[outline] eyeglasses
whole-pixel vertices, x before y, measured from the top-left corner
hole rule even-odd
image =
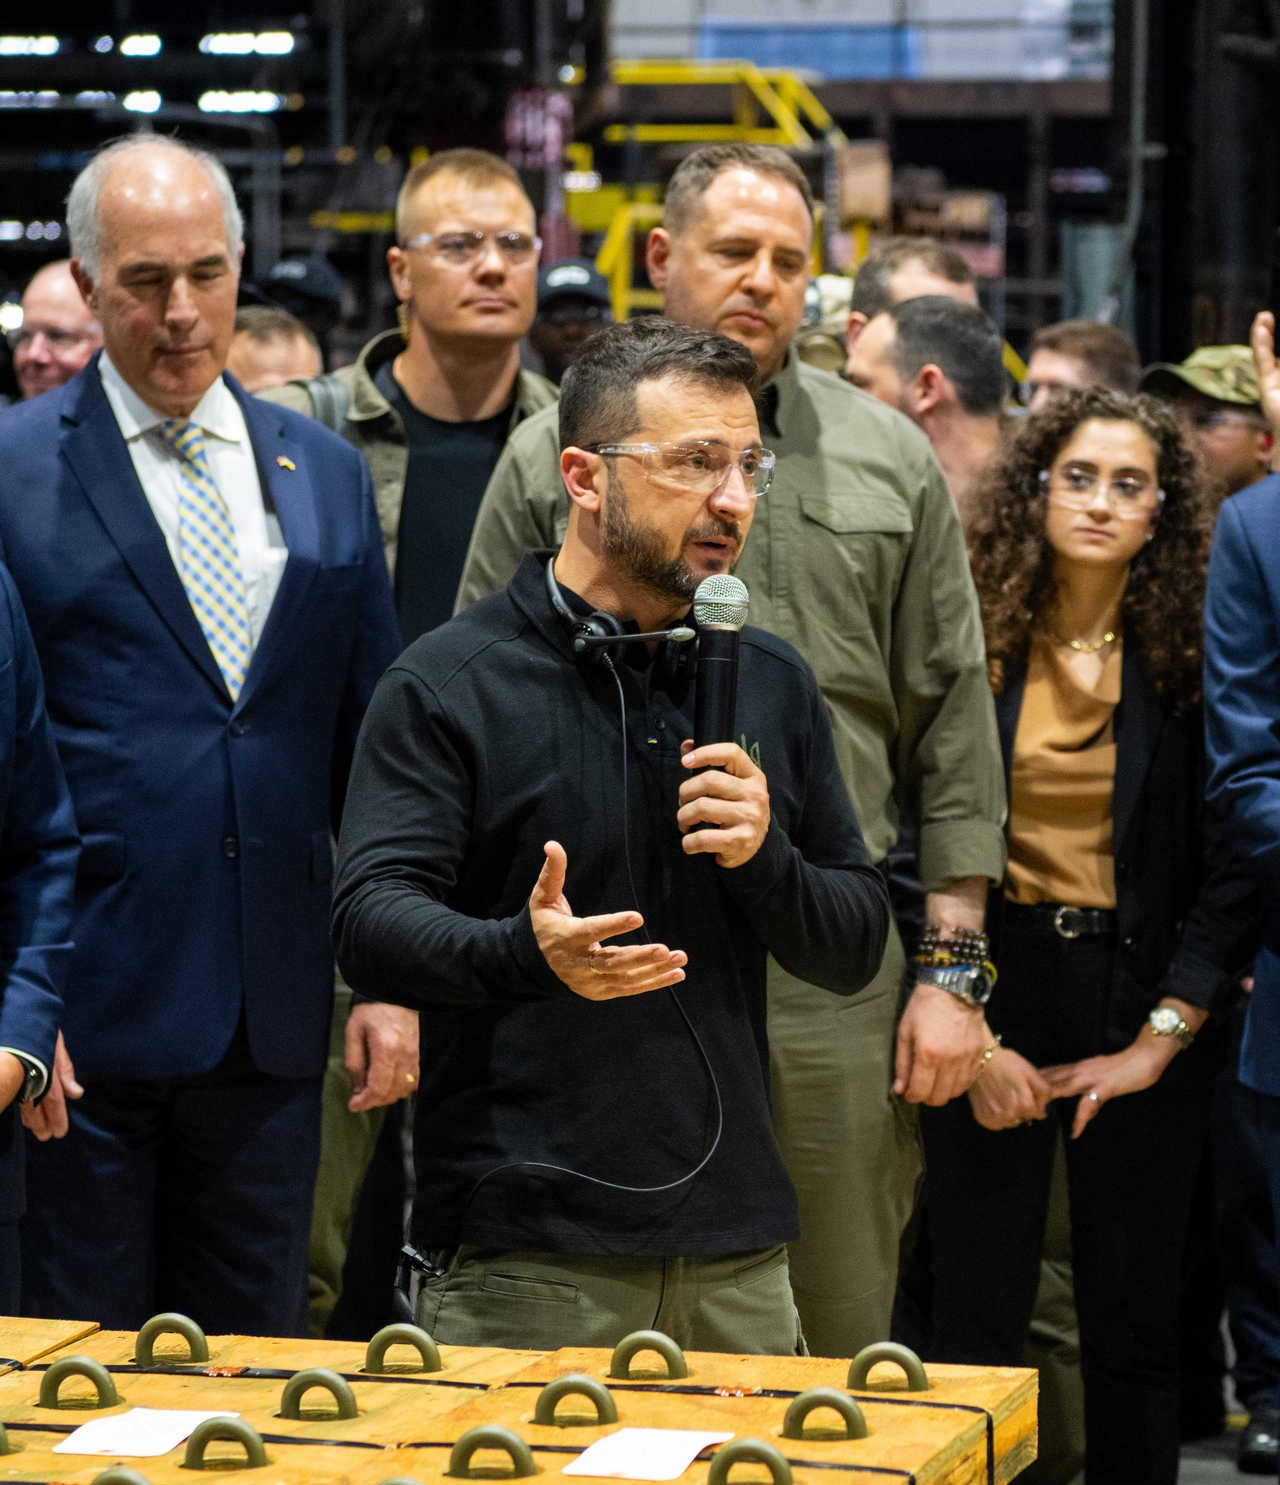
[[[512,230],[492,232],[458,230],[439,234],[423,233],[410,238],[402,245],[404,250],[429,249],[436,258],[451,266],[466,266],[472,264],[485,253],[489,242],[495,243],[503,259],[512,266],[521,266],[532,262],[540,252],[542,244],[538,236]]]
[[[723,445],[695,440],[688,443],[631,443],[583,445],[585,451],[607,456],[628,456],[638,458],[646,475],[655,482],[668,485],[690,495],[708,498],[720,492],[727,482],[733,469],[738,469],[749,493],[755,498],[765,494],[770,487],[776,462],[775,452],[757,447],[735,454]]]
[[[1071,463],[1052,471],[1042,470],[1039,476],[1040,484],[1051,500],[1067,509],[1086,510],[1094,504],[1101,481],[1100,472],[1092,465]],[[1149,516],[1163,505],[1166,492],[1141,475],[1117,474],[1111,478],[1106,488],[1107,502],[1112,513],[1119,519],[1139,519]]]
[[[1021,383],[1018,389],[1018,398],[1022,405],[1028,407],[1041,391],[1047,392],[1052,399],[1060,396],[1073,389],[1068,383],[1047,380],[1033,381],[1028,380]]]
[[[31,326],[24,325],[6,332],[6,340],[11,350],[15,351],[30,343],[39,335],[43,336],[49,348],[55,352],[70,351],[93,337],[94,332],[82,330],[73,330],[35,325]]]

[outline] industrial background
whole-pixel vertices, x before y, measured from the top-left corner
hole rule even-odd
[[[262,277],[281,259],[323,252],[347,284],[334,349],[353,348],[392,318],[384,265],[395,187],[420,152],[468,143],[500,150],[519,166],[540,209],[547,256],[599,252],[621,309],[649,306],[637,250],[674,163],[693,145],[721,137],[777,141],[796,152],[825,201],[822,270],[854,267],[876,230],[927,231],[956,242],[981,277],[984,301],[1019,349],[1038,325],[1076,313],[1113,319],[1134,332],[1145,358],[1185,356],[1197,343],[1245,339],[1253,310],[1274,300],[1279,7],[1271,0],[708,0],[382,0],[317,0],[309,10],[216,1],[185,8],[147,0],[92,6],[52,3],[26,10],[30,34],[0,34],[0,300],[11,301],[40,262],[63,254],[62,202],[73,174],[101,141],[145,124],[214,148],[231,168],[248,217],[247,277]]]

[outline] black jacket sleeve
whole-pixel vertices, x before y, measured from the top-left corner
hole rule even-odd
[[[877,974],[883,958],[890,919],[888,892],[882,873],[868,863],[866,850],[835,755],[828,714],[815,682],[809,686],[807,724],[798,733],[803,755],[795,771],[803,786],[801,817],[789,837],[774,819],[759,852],[748,862],[723,872],[723,880],[762,943],[789,973],[838,993],[851,994],[865,987]]]
[[[460,913],[445,903],[457,884],[467,847],[472,813],[474,772],[465,755],[469,744],[453,727],[429,685],[400,666],[390,669],[377,687],[358,740],[340,836],[333,913],[333,947],[343,976],[356,991],[412,1006],[500,1003],[571,993],[549,970],[534,937],[527,907],[512,916],[488,920]]]

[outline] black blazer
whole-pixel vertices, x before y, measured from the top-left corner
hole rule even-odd
[[[1203,805],[1205,766],[1201,709],[1175,715],[1155,690],[1141,652],[1127,645],[1122,662],[1121,696],[1114,719],[1117,750],[1113,803],[1113,847],[1117,900],[1117,936],[1107,1033],[1110,1051],[1129,1045],[1152,1006],[1164,995],[1174,995],[1209,1011],[1226,1010],[1255,947],[1257,918],[1256,888],[1233,854],[1223,831],[1207,822]],[[1007,786],[1026,679],[1025,659],[1010,675],[995,701]],[[1004,893],[997,887],[988,916],[997,946]]]

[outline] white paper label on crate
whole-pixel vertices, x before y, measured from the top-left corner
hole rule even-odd
[[[711,1445],[725,1442],[734,1437],[733,1432],[720,1432],[629,1427],[621,1429],[589,1446],[576,1460],[561,1467],[564,1474],[649,1481],[666,1481],[676,1479],[685,1472],[700,1452]]]
[[[91,1421],[81,1426],[54,1447],[53,1452],[65,1454],[100,1455],[123,1457],[153,1457],[163,1455],[183,1443],[201,1422],[214,1417],[239,1417],[238,1413],[221,1410],[172,1410],[135,1407],[124,1413]]]

